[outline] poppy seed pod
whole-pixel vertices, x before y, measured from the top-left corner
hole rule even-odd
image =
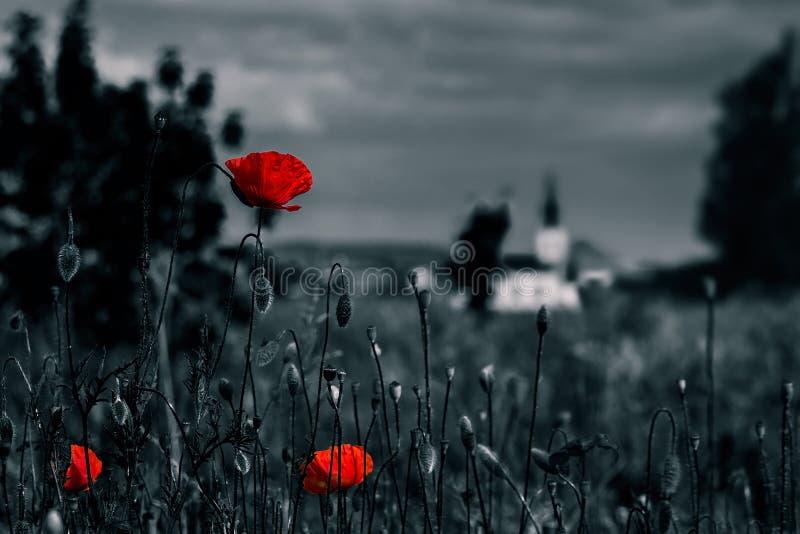
[[[347,375],[346,371],[345,370],[340,368],[337,372],[337,377],[340,384],[344,382]]]
[[[458,423],[459,427],[461,440],[466,450],[472,452],[476,446],[476,441],[472,423],[468,416],[461,416]]]
[[[765,436],[765,426],[763,422],[764,421],[758,420],[755,425],[755,429],[756,435],[759,440],[763,440]]]
[[[679,394],[684,395],[685,393],[687,384],[685,379],[682,378],[677,381],[678,390],[679,389]]]
[[[480,385],[484,392],[489,393],[493,390],[494,383],[495,383],[494,367],[493,363],[482,368],[480,372],[479,379]]]
[[[663,499],[668,499],[675,495],[680,481],[681,471],[680,462],[676,454],[668,454],[665,458],[662,468],[661,483],[661,495]]]
[[[455,368],[453,364],[448,364],[445,368],[445,372],[448,382],[452,381],[454,377],[455,372]]]
[[[370,402],[373,415],[377,413],[377,411],[380,406],[380,399],[377,397],[372,397]]]
[[[70,282],[77,273],[79,269],[81,260],[80,256],[80,252],[77,246],[73,243],[65,243],[58,252],[57,261],[57,265],[60,276],[66,283]]]
[[[546,306],[542,305],[539,310],[537,316],[537,329],[540,336],[545,334],[547,332],[549,324],[549,312]]]
[[[218,384],[218,391],[222,399],[229,403],[232,400],[233,394],[233,387],[229,379],[223,377],[219,379]]]
[[[0,459],[5,460],[10,454],[13,448],[13,444],[15,436],[15,426],[12,420],[7,414],[3,413],[0,417]]]
[[[258,273],[253,281],[253,288],[255,305],[259,312],[263,314],[269,310],[274,300],[274,292],[273,285],[265,275],[263,268],[260,268]]]
[[[420,399],[421,389],[422,388],[418,385],[420,384],[414,384],[412,387],[412,389],[417,399]]]
[[[389,389],[390,397],[396,405],[400,400],[402,391],[402,387],[400,383],[396,381],[392,381],[389,385]]]
[[[340,328],[345,328],[349,322],[352,311],[352,306],[349,294],[345,293],[339,298],[336,309],[336,316],[337,322]]]
[[[325,381],[329,383],[335,381],[337,374],[337,369],[333,367],[327,366],[323,369],[323,377]]]
[[[354,397],[358,395],[360,388],[360,382],[358,381],[353,381],[351,384],[351,390],[352,394]]]
[[[21,310],[17,310],[11,317],[9,321],[9,327],[14,331],[19,331],[22,327],[24,316]]]
[[[297,367],[293,364],[289,364],[287,370],[286,381],[287,389],[289,393],[292,397],[297,393],[300,382],[300,378],[299,373]]]
[[[375,343],[377,338],[377,330],[375,326],[371,325],[367,327],[366,331],[367,337],[370,343]]]
[[[416,270],[410,270],[408,274],[408,279],[411,286],[416,287],[418,279],[418,274]]]
[[[424,290],[419,292],[418,297],[420,305],[422,309],[426,310],[430,307],[431,301],[432,296],[430,290]]]
[[[690,444],[692,448],[694,451],[698,451],[700,443],[700,435],[697,433],[693,433],[690,437]]]

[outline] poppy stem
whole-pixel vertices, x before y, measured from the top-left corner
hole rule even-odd
[[[2,474],[3,496],[6,519],[7,519],[9,530],[9,532],[13,532],[13,528],[11,512],[9,501],[8,491],[7,484],[7,459],[2,459]]]
[[[369,424],[367,430],[363,444],[364,453],[363,458],[363,478],[364,482],[360,489],[362,496],[363,503],[362,504],[361,517],[360,532],[363,532],[365,513],[366,508],[370,503],[367,488],[368,486],[366,482],[367,470],[366,463],[367,465],[367,454],[366,452],[369,439],[377,417],[377,411],[373,410],[371,419]]]
[[[523,489],[523,500],[527,503],[531,469],[531,456],[530,452],[533,447],[534,441],[534,432],[538,403],[538,392],[541,369],[541,362],[543,350],[543,344],[545,332],[540,329],[538,339],[536,366],[533,388],[533,395],[529,431],[526,461],[525,475]],[[523,534],[527,520],[527,515],[523,506],[520,515],[520,521],[519,534]]]
[[[330,312],[330,304],[331,282],[334,273],[337,267],[343,277],[344,273],[342,266],[337,262],[332,265],[327,282],[325,324],[322,351],[320,361],[317,394],[314,420],[311,438],[309,442],[309,448],[303,466],[303,470],[301,474],[301,482],[298,486],[291,524],[290,533],[294,534],[296,527],[296,521],[302,498],[302,494],[300,490],[302,486],[302,481],[306,475],[308,466],[316,448],[316,437],[318,429],[322,388],[323,373],[329,334]]]
[[[245,352],[246,358],[240,391],[239,410],[240,417],[244,417],[243,405],[248,375],[250,373],[254,415],[257,415],[257,406],[255,386],[251,368],[252,362],[252,338],[254,325],[255,307],[255,288],[251,288],[250,312],[247,343]],[[260,236],[262,225],[262,220],[263,208],[258,208],[258,219],[256,235],[257,245],[255,255],[258,259],[263,253],[263,247]],[[261,267],[257,265],[256,268]]]
[[[474,451],[468,453],[472,468],[473,476],[479,501],[483,524],[486,534],[491,534],[491,523],[489,522],[483,497],[476,463]]]

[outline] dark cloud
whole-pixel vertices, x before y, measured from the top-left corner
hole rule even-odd
[[[118,81],[151,73],[153,61],[162,45],[179,45],[191,71],[208,66],[217,76],[219,109],[242,108],[249,128],[247,150],[274,148],[294,152],[308,161],[318,179],[301,212],[282,218],[275,239],[388,239],[444,242],[455,234],[471,203],[481,198],[497,200],[510,185],[514,223],[508,246],[516,250],[528,249],[537,218],[542,173],[549,168],[560,174],[565,216],[572,232],[620,254],[628,262],[643,259],[676,260],[706,251],[694,232],[696,203],[703,186],[702,164],[711,147],[709,131],[715,115],[713,95],[724,82],[742,72],[760,54],[776,44],[784,25],[800,22],[800,4],[796,0],[699,2],[658,0],[511,1],[465,0],[226,0],[104,0],[95,4],[96,49],[104,74]],[[60,22],[50,0],[6,0],[8,6],[47,13],[50,51]],[[233,209],[229,233],[239,233],[247,218]]]

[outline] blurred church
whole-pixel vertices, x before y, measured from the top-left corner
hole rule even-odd
[[[579,310],[581,306],[581,295],[584,289],[608,288],[613,284],[616,267],[609,257],[585,240],[574,241],[564,222],[557,192],[557,180],[552,174],[544,178],[544,192],[539,227],[532,230],[531,252],[502,254],[502,240],[511,223],[509,206],[504,203],[496,207],[480,206],[473,213],[465,231],[460,234],[458,243],[470,242],[474,247],[472,264],[450,263],[456,272],[462,269],[465,273],[454,275],[460,290],[452,292],[450,304],[456,309],[473,308],[501,312],[528,312],[537,310],[544,304],[553,309]],[[421,284],[430,284],[429,273],[421,272]]]

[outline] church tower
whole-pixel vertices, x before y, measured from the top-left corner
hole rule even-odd
[[[568,231],[561,225],[561,212],[557,192],[557,179],[553,173],[547,173],[544,179],[544,200],[541,210],[541,226],[537,231],[534,237],[534,251],[539,261],[544,264],[547,268],[564,273],[569,259],[570,239]]]

